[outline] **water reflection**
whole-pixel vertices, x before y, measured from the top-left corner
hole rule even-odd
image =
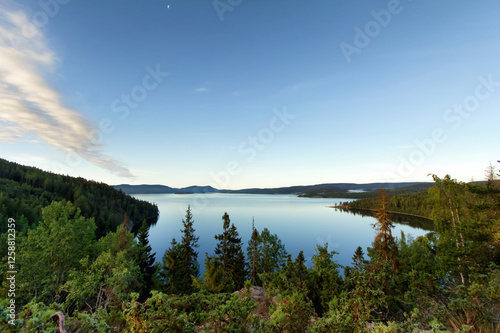
[[[418,216],[396,213],[390,213],[391,221],[397,224],[408,225],[408,226],[426,231],[434,231],[434,221],[430,219]],[[365,217],[374,217],[375,212],[370,210],[360,209],[355,209],[353,208],[349,209],[337,208],[333,208],[337,211],[346,213],[350,213],[354,215],[359,215]]]

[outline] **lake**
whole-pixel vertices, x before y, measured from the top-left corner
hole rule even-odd
[[[248,241],[251,235],[253,218],[257,230],[269,229],[272,234],[277,234],[293,259],[303,249],[308,266],[311,266],[311,258],[315,252],[316,245],[329,243],[329,249],[340,253],[334,258],[342,265],[350,265],[354,250],[361,245],[364,252],[372,244],[375,234],[372,224],[377,220],[370,216],[341,212],[329,207],[347,199],[301,198],[289,195],[224,194],[216,193],[212,194],[139,194],[134,197],[157,204],[160,212],[158,222],[150,228],[149,240],[159,262],[174,236],[178,242],[182,236],[181,229],[187,206],[191,205],[196,233],[199,237],[199,256],[200,268],[203,273],[205,253],[212,255],[217,243],[213,236],[222,233],[222,216],[226,211],[229,215],[232,223],[234,223],[244,244],[245,255]],[[425,234],[429,231],[411,226],[404,222],[395,224],[393,235],[399,237],[402,231],[406,234],[415,237]]]

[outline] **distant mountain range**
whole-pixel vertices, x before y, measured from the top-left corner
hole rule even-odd
[[[206,193],[216,193],[220,192],[220,191],[210,186],[192,186],[181,188],[175,188],[163,185],[135,185],[122,184],[112,186],[116,189],[121,190],[126,194],[183,194]]]
[[[123,184],[114,186],[116,189],[121,190],[126,194],[184,194],[207,193],[228,193],[251,194],[287,194],[308,197],[352,198],[358,198],[375,196],[378,190],[382,188],[386,188],[390,194],[413,193],[427,190],[435,184],[431,182],[402,182],[398,183],[368,183],[364,184],[350,183],[338,183],[272,188],[253,188],[237,190],[231,190],[217,189],[211,186],[192,186],[181,188],[175,188],[163,185],[133,185]]]

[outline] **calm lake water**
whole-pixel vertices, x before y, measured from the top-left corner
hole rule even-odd
[[[225,211],[229,214],[232,223],[234,223],[244,244],[245,255],[252,228],[252,219],[255,219],[255,227],[260,231],[267,227],[272,234],[277,234],[294,260],[301,249],[303,250],[309,266],[317,244],[329,243],[329,249],[340,253],[335,257],[340,265],[350,265],[353,253],[358,246],[362,246],[364,250],[371,245],[375,235],[372,225],[377,220],[372,217],[341,212],[329,207],[341,201],[349,201],[349,199],[333,199],[303,198],[287,195],[218,194],[141,194],[134,197],[158,204],[160,215],[157,224],[151,227],[149,240],[159,262],[174,236],[178,242],[181,238],[182,219],[185,215],[187,206],[191,205],[196,233],[199,237],[199,256],[200,268],[203,272],[205,253],[212,255],[217,242],[213,236],[222,232],[222,217]],[[426,230],[412,227],[403,223],[397,223],[392,234],[399,237],[402,231],[406,234],[415,237],[426,234]]]

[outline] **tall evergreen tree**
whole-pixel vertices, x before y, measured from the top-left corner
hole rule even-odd
[[[161,265],[160,276],[164,285],[163,288],[167,293],[174,294],[189,294],[195,291],[192,278],[198,278],[199,274],[198,253],[195,249],[200,246],[198,244],[199,237],[195,236],[195,230],[193,226],[194,222],[190,206],[188,206],[185,217],[182,221],[184,227],[181,231],[183,234],[180,244],[173,238],[170,248],[165,251]]]
[[[170,294],[176,294],[182,291],[180,286],[182,279],[182,275],[183,271],[181,253],[181,244],[178,243],[174,237],[171,242],[170,248],[166,250],[163,256],[159,274],[162,284],[162,288],[165,293]]]
[[[215,236],[215,239],[219,241],[214,252],[214,256],[207,256],[205,263],[206,270],[205,275],[205,287],[210,290],[215,291],[220,291],[231,292],[242,288],[247,274],[245,267],[245,259],[242,247],[241,239],[234,224],[230,223],[229,215],[226,213],[222,216],[223,222],[223,233]]]
[[[255,285],[257,284],[257,262],[260,256],[259,249],[259,245],[260,241],[259,232],[255,228],[254,223],[254,219],[252,222],[252,232],[251,237],[248,243],[247,251],[247,255],[249,260],[249,268],[250,276],[252,280],[252,284]]]
[[[139,302],[143,302],[150,296],[151,290],[153,286],[153,277],[156,273],[156,269],[154,265],[155,259],[155,253],[151,253],[152,249],[149,243],[149,237],[148,226],[144,220],[140,229],[137,236],[138,243],[138,247],[137,260],[139,267],[141,281],[141,285],[139,289]]]
[[[181,243],[180,244],[180,257],[182,267],[180,289],[183,293],[190,293],[195,291],[195,289],[192,285],[192,277],[197,278],[199,277],[199,272],[198,253],[195,249],[199,247],[198,240],[200,239],[195,234],[195,230],[193,226],[194,222],[190,206],[188,206],[184,220],[182,221],[184,228],[181,230],[183,234]]]
[[[287,252],[284,245],[281,241],[276,234],[271,234],[267,228],[264,228],[260,235],[260,251],[261,257],[259,263],[259,273],[272,273],[278,271],[282,266],[285,262],[287,256]]]
[[[389,198],[385,189],[381,189],[379,193],[379,201],[380,205],[375,216],[378,220],[373,226],[378,233],[374,239],[373,248],[377,264],[383,264],[383,262],[390,262],[395,271],[397,270],[399,265],[397,255],[398,248],[391,230],[394,226],[390,219],[390,215],[387,208],[389,204]]]
[[[342,278],[339,272],[339,266],[337,262],[333,260],[333,256],[339,253],[333,251],[329,252],[327,243],[323,246],[317,245],[316,252],[312,258],[312,261],[315,267],[310,272],[309,293],[309,297],[313,302],[316,312],[320,316],[329,309],[329,303],[335,296],[339,295],[343,284]]]

